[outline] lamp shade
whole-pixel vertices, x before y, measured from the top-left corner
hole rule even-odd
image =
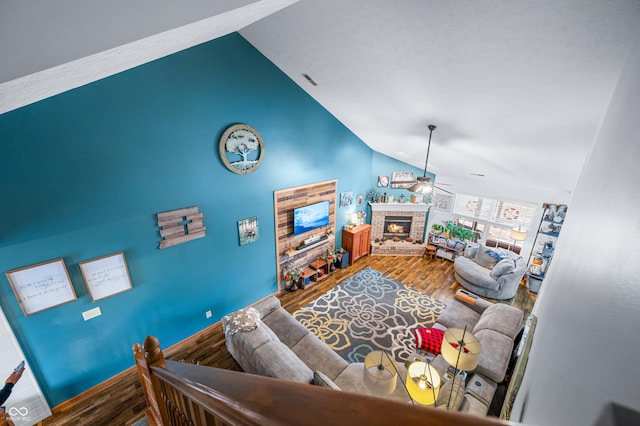
[[[516,241],[524,241],[526,238],[527,232],[520,229],[515,229],[515,228],[511,230],[510,238]]]
[[[469,371],[473,370],[477,365],[482,346],[475,336],[465,330],[454,328],[448,328],[445,332],[441,348],[441,354],[449,365],[454,366],[457,370]]]
[[[391,359],[390,355],[382,351],[373,351],[366,355],[364,362],[364,381],[367,387],[373,392],[377,394],[389,394],[395,391],[397,379],[397,368],[393,359]]]
[[[407,188],[409,192],[416,192],[424,194],[429,194],[433,192],[433,187],[431,183],[427,181],[420,181]]]
[[[433,405],[438,397],[441,380],[437,370],[431,365],[421,361],[417,361],[410,364],[407,370],[406,388],[412,399],[422,405]]]

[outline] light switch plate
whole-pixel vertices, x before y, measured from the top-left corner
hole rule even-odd
[[[102,313],[100,307],[96,307],[96,308],[91,309],[84,312],[82,314],[84,321],[86,321],[99,316],[103,314]]]

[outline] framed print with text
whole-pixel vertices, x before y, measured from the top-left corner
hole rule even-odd
[[[74,290],[63,259],[61,258],[5,272],[25,316],[29,315],[67,303],[78,299]]]
[[[92,301],[96,301],[131,289],[132,286],[128,270],[123,252],[113,254],[79,263],[80,268]]]

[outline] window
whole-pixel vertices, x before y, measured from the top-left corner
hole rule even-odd
[[[457,214],[479,219],[489,220],[491,216],[491,200],[480,197],[465,195],[461,194],[457,194],[454,209],[454,214]]]
[[[474,231],[474,242],[482,243],[488,246],[507,248],[519,253],[523,242],[511,240],[511,230],[515,228],[529,231],[535,211],[535,205],[527,204],[504,200],[497,200],[457,193],[453,211],[455,223]]]

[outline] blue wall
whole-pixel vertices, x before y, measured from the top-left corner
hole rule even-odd
[[[0,284],[0,302],[50,404],[55,406],[133,365],[131,345],[153,333],[165,348],[217,322],[221,316],[276,291],[273,190],[338,178],[338,190],[365,195],[379,174],[417,169],[375,153],[236,33],[19,109],[0,116],[0,174],[2,207],[0,211],[0,270],[6,271],[63,256],[79,299],[25,318],[5,276]],[[218,139],[229,124],[246,123],[259,130],[265,143],[265,160],[256,172],[246,175],[233,174],[224,167],[217,154]],[[93,303],[84,285],[77,262],[124,250],[134,289]],[[155,213],[196,205],[205,215],[207,237],[159,251]],[[257,215],[261,237],[256,243],[239,246],[236,221]],[[104,315],[84,322],[81,313],[99,305]],[[348,221],[347,211],[353,207],[338,209],[338,229]],[[213,318],[205,319],[205,311],[213,309]]]

